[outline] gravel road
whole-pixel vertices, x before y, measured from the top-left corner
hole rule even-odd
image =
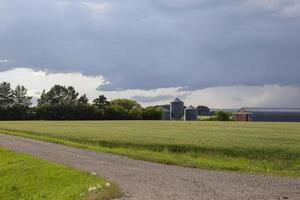
[[[15,151],[28,153],[41,158],[57,162],[80,169],[84,171],[94,172],[118,184],[122,188],[126,195],[122,200],[200,200],[204,199],[217,200],[255,200],[261,199],[264,200],[269,200],[289,199],[300,200],[300,178],[276,177],[268,176],[254,175],[243,173],[204,170],[167,165],[135,160],[120,156],[73,148],[55,144],[38,141],[14,136],[0,134],[0,145]]]

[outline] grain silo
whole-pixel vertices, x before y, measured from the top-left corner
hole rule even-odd
[[[162,120],[170,120],[170,111],[168,109],[162,108]]]
[[[170,103],[170,117],[171,119],[180,120],[182,119],[184,112],[184,105],[183,101],[182,101],[178,98],[175,99],[175,100]]]
[[[197,120],[198,116],[198,112],[197,109],[192,106],[187,107],[189,108],[184,109],[184,119],[187,121],[193,121]]]

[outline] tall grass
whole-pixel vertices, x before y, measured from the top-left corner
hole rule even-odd
[[[247,123],[225,122],[175,122],[171,121],[167,122],[161,121],[89,121],[71,122],[45,121],[35,122],[30,121],[26,122],[0,122],[0,132],[33,137],[36,139],[41,139],[73,146],[129,156],[135,158],[157,162],[194,167],[213,169],[224,169],[296,176],[300,175],[300,123]]]

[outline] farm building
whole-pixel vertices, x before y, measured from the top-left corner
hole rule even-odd
[[[162,112],[162,120],[178,120],[193,121],[198,119],[198,110],[192,106],[188,107],[184,106],[184,102],[182,101],[178,98],[177,98],[173,101],[169,103],[171,104],[167,105],[163,105],[161,106]]]
[[[243,107],[245,108],[241,108],[238,112],[233,113],[233,119],[236,121],[255,121],[276,122],[300,122],[300,108],[257,108]]]
[[[197,120],[198,116],[198,110],[192,106],[188,106],[190,107],[184,109],[184,120],[187,121],[193,121]]]
[[[175,99],[175,100],[170,103],[170,118],[174,120],[181,120],[184,115],[184,102],[182,101],[178,98]]]
[[[166,109],[167,108],[162,108],[162,120],[170,120],[171,119],[170,116],[170,110]]]

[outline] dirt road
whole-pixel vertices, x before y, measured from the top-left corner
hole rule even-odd
[[[93,172],[105,177],[110,180],[119,184],[127,196],[121,199],[128,200],[199,200],[203,199],[218,200],[232,200],[261,199],[266,200],[289,199],[300,200],[300,178],[276,177],[255,175],[231,172],[202,170],[147,162],[135,160],[124,157],[74,148],[7,135],[0,134],[0,146],[8,148],[19,152],[23,152],[31,154],[41,158],[61,163],[86,171]]]

